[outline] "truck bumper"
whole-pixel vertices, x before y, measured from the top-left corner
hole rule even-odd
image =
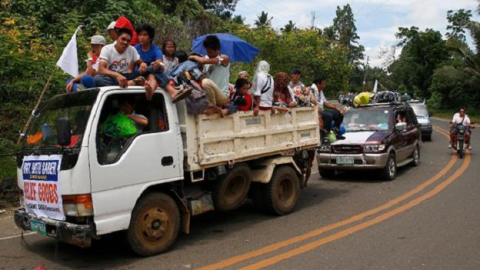
[[[39,222],[45,225],[45,235],[54,239],[74,245],[84,248],[91,246],[91,242],[93,229],[91,225],[80,225],[62,221],[54,220],[47,218],[41,217],[37,217],[35,214],[27,213],[24,208],[15,210],[14,218],[16,225],[21,229],[27,231],[31,231],[31,222],[34,221]]]
[[[370,154],[348,154],[347,156],[354,158],[354,165],[340,165],[336,164],[337,157],[345,157],[345,154],[318,153],[317,154],[317,159],[319,168],[327,169],[348,170],[366,170],[383,169],[386,165],[388,158],[388,153]]]

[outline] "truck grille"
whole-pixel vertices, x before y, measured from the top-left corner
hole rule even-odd
[[[332,147],[334,153],[345,154],[358,154],[363,152],[363,149],[361,145],[335,145]]]

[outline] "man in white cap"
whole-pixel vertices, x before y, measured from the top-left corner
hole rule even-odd
[[[90,88],[95,87],[93,80],[93,76],[97,75],[98,67],[98,58],[100,54],[102,49],[106,44],[106,39],[100,35],[96,35],[91,38],[90,46],[91,44],[91,50],[88,52],[86,61],[87,65],[85,72],[81,73],[76,77],[67,81],[66,92],[70,93],[71,92],[76,92],[78,89],[79,83],[85,88]]]
[[[117,34],[115,30],[116,21],[112,21],[105,30],[106,30],[107,33],[110,38],[114,41],[117,39]]]

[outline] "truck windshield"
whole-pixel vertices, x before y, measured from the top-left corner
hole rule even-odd
[[[366,131],[375,131],[388,130],[390,125],[389,122],[389,110],[374,110],[352,109],[345,115],[343,124],[346,128],[347,132]]]
[[[75,93],[59,95],[43,103],[33,117],[25,136],[23,145],[27,148],[60,148],[57,142],[57,119],[62,118],[66,118],[70,121],[71,137],[71,144],[66,148],[76,148],[80,147],[81,142],[90,113],[92,107],[97,97],[99,90],[94,89]]]

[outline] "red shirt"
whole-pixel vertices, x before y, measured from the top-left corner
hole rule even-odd
[[[238,105],[237,107],[239,112],[240,111],[246,112],[251,110],[253,102],[252,96],[248,93],[247,92],[244,96],[246,103],[246,105]],[[233,93],[229,95],[231,100],[234,94],[235,93]]]

